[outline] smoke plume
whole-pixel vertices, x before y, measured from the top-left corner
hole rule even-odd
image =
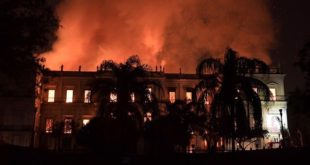
[[[131,55],[138,54],[143,62],[150,65],[154,68],[157,65],[165,65],[167,72],[174,72],[181,67],[184,72],[193,72],[198,61],[205,57],[210,56],[217,58],[222,58],[227,47],[230,47],[237,51],[240,55],[252,58],[259,58],[267,63],[271,62],[268,52],[274,46],[275,36],[271,17],[266,1],[261,0],[153,0],[67,0],[58,8],[58,14],[61,20],[61,27],[58,33],[59,40],[53,45],[53,51],[45,53],[43,56],[47,59],[46,66],[52,69],[58,69],[63,64],[65,70],[77,70],[78,66],[82,64],[82,70],[95,70],[97,66],[104,60],[112,59],[117,62],[121,62]]]

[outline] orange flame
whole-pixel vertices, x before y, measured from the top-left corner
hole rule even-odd
[[[249,57],[253,57],[260,58],[269,64],[270,58],[267,52],[274,46],[275,35],[270,14],[265,1],[257,0],[220,0],[216,1],[198,0],[173,0],[169,1],[163,0],[115,0],[111,1],[105,0],[67,0],[59,7],[58,11],[61,21],[61,27],[58,33],[59,40],[53,45],[53,50],[42,55],[47,59],[46,66],[52,69],[57,69],[63,64],[65,70],[77,70],[78,66],[82,64],[82,70],[95,70],[97,66],[104,60],[112,59],[117,62],[123,62],[129,55],[138,54],[143,62],[155,67],[155,65],[166,65],[165,69],[171,72],[176,71],[181,67],[183,72],[193,72],[198,61],[205,56],[222,57],[224,52],[227,47],[231,47],[236,50],[242,55]]]

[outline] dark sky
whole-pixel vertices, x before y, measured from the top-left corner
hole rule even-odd
[[[294,67],[293,64],[299,51],[310,37],[310,0],[271,0],[271,6],[273,14],[274,21],[276,26],[278,42],[277,45],[271,55],[274,63],[274,65],[281,64],[282,71],[286,74],[285,82],[286,86],[286,92],[289,92],[293,90],[297,87],[303,88],[304,85],[303,76],[298,68]]]

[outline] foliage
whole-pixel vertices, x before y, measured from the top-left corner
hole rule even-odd
[[[56,7],[61,0],[16,0],[12,1],[8,0],[2,0],[0,3],[0,18],[1,22],[0,29],[0,51],[1,55],[0,66],[0,76],[1,80],[0,95],[32,95],[34,83],[25,81],[25,80],[29,80],[29,77],[34,77],[36,70],[44,60],[38,55],[44,52],[51,50],[53,42],[55,42],[57,37],[55,33],[59,26],[59,22],[55,12]],[[18,91],[20,92],[13,92]]]
[[[252,76],[258,69],[260,73],[267,73],[268,69],[267,65],[261,61],[256,59],[249,59],[242,57],[238,57],[236,52],[231,49],[228,49],[225,55],[224,64],[219,59],[208,58],[202,61],[197,67],[197,74],[203,80],[196,86],[196,92],[198,104],[198,109],[203,109],[207,116],[206,121],[208,126],[206,127],[209,134],[213,134],[214,138],[223,137],[233,139],[233,144],[235,139],[251,138],[254,136],[263,136],[264,131],[262,131],[262,112],[260,94],[262,95],[264,101],[269,101],[270,96],[271,94],[268,87],[261,81],[252,77]],[[213,104],[207,109],[205,99],[211,96],[209,102]],[[251,129],[251,121],[252,116],[255,124]],[[259,89],[259,94],[254,91],[254,87]]]
[[[306,84],[306,94],[309,95],[310,95],[310,42],[309,40],[299,52],[297,56],[297,61],[295,62],[295,66],[296,66],[305,74]]]
[[[308,108],[308,104],[310,97],[310,40],[308,40],[301,50],[299,52],[297,55],[297,58],[294,64],[296,68],[297,67],[304,73],[305,79],[305,90],[296,89],[295,91],[289,93],[288,104],[288,117],[290,125],[289,124],[291,134],[294,142],[296,146],[309,146],[310,144],[310,129],[309,125],[310,121],[310,112]]]
[[[167,102],[166,106],[168,113],[168,115],[159,118],[150,123],[146,129],[146,139],[150,141],[151,145],[152,153],[162,153],[185,152],[190,140],[191,134],[194,130],[198,130],[201,124],[201,120],[194,111],[194,105],[191,103],[187,103],[181,100],[177,100],[173,103]]]
[[[138,139],[142,134],[144,123],[144,113],[149,112],[155,114],[158,110],[156,98],[148,89],[149,86],[160,86],[159,82],[153,81],[148,79],[150,73],[150,69],[147,65],[141,64],[139,57],[136,55],[128,58],[126,62],[118,64],[112,61],[104,61],[101,66],[102,70],[98,74],[102,73],[102,78],[99,77],[91,84],[93,93],[92,94],[92,100],[99,103],[98,113],[97,117],[92,120],[89,125],[80,131],[80,140],[81,144],[85,144],[96,150],[103,149],[107,152],[116,152],[131,153],[135,152]],[[110,93],[115,93],[118,99],[114,101],[110,100]],[[111,78],[103,78],[108,74]],[[134,100],[132,100],[132,94],[134,94]],[[85,133],[90,135],[88,137]],[[98,140],[99,136],[101,140]]]

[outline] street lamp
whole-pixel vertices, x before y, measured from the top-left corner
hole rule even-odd
[[[280,115],[281,129],[282,139],[283,137],[283,124],[282,113],[282,109],[279,109]]]
[[[284,137],[284,133],[283,124],[282,113],[282,109],[279,109],[280,115],[281,129],[282,141],[281,139],[282,144],[281,142],[281,147],[285,147],[285,143],[284,139],[285,141]]]

